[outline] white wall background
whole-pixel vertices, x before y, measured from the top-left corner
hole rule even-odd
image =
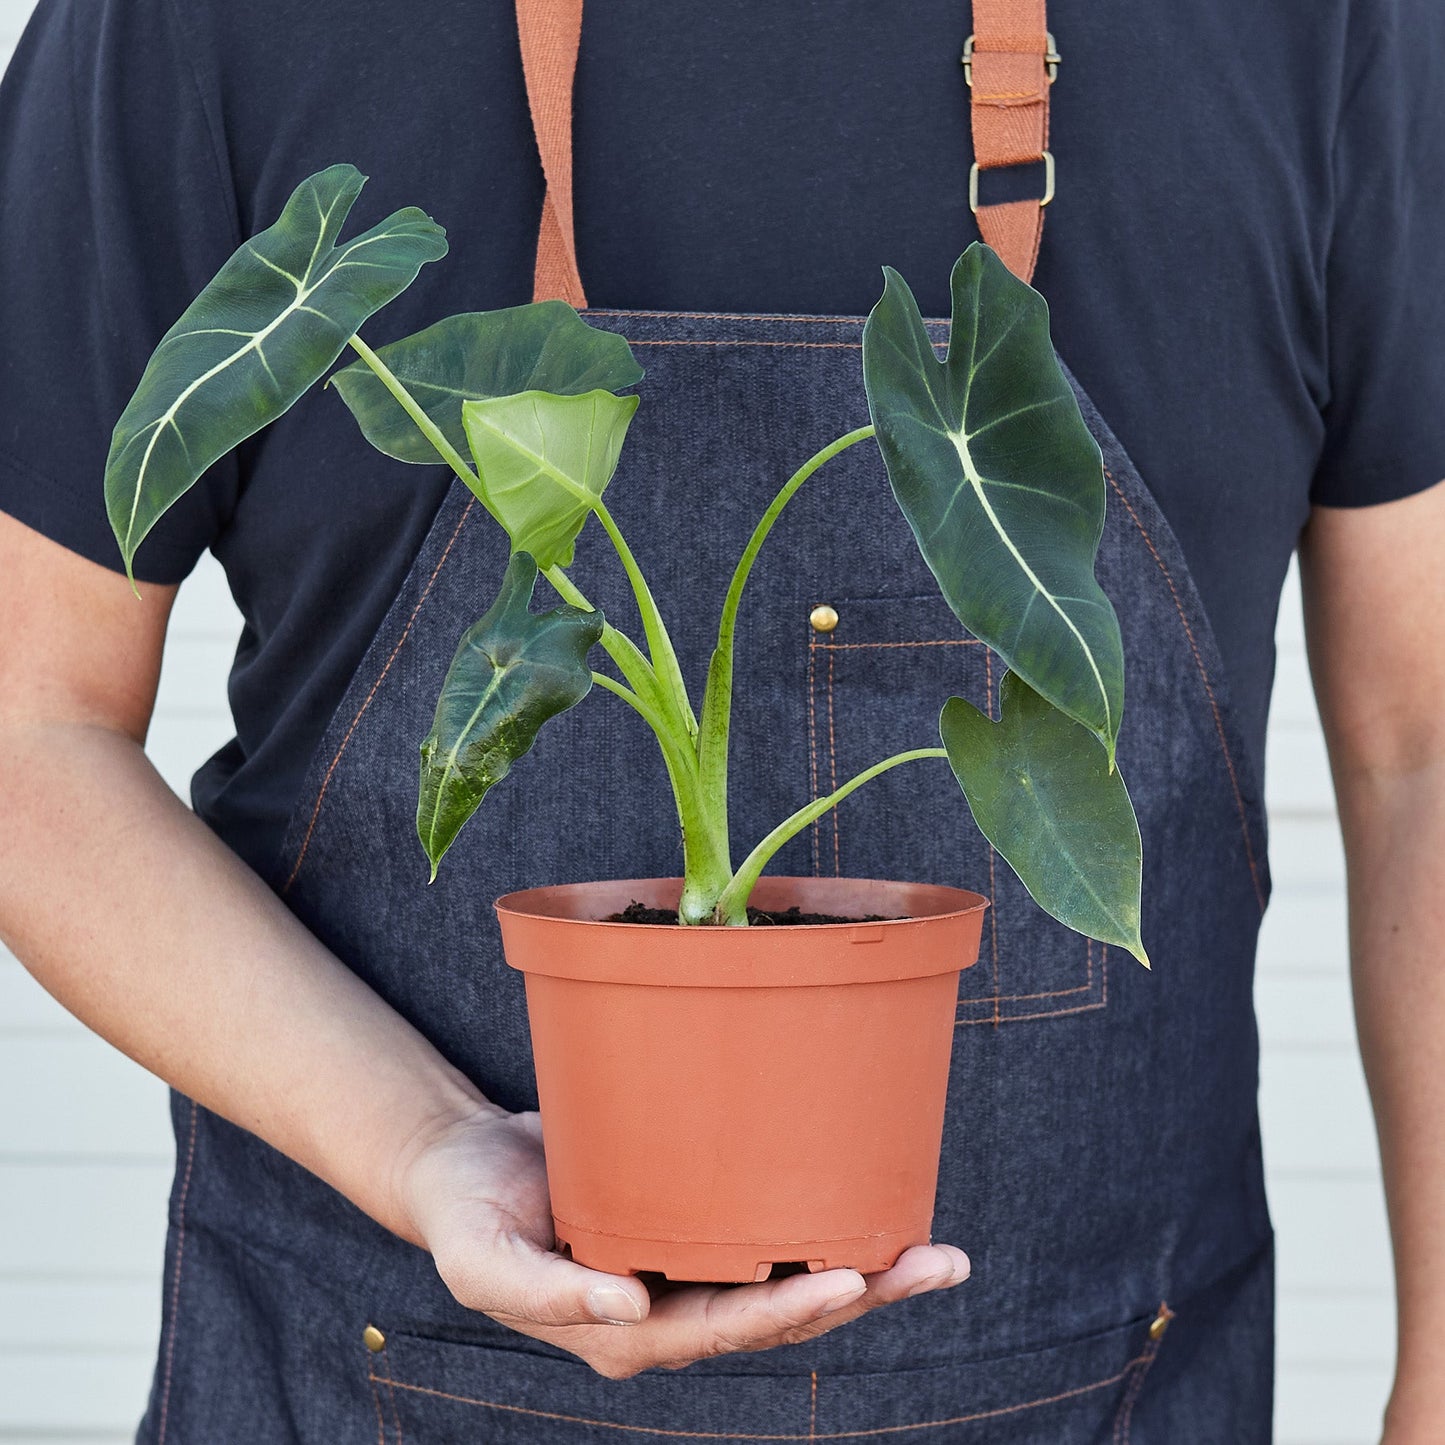
[[[1354,1040],[1347,984],[1342,860],[1323,749],[1304,662],[1297,587],[1292,577],[1281,611],[1279,676],[1269,747],[1269,785],[1276,892],[1265,927],[1257,989],[1263,1051],[1262,1111],[1270,1194],[1279,1240],[1279,1445],[1368,1445],[1376,1440],[1393,1356],[1394,1324],[1387,1235],[1368,1104]],[[73,1022],[0,948],[0,1442],[18,1445],[116,1445],[129,1438],[144,1405],[158,1335],[165,1208],[173,1155],[163,1086]],[[185,797],[190,771],[231,736],[223,686],[239,624],[219,569],[209,558],[180,592],[148,750],[172,787]],[[7,61],[33,0],[0,0],[0,71]]]

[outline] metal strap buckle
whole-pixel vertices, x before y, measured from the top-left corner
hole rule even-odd
[[[1056,79],[1061,60],[1054,37],[1051,32],[1046,32],[1047,50],[1044,56],[1048,84],[1052,85]],[[968,87],[972,88],[973,84],[972,69],[976,36],[970,33],[965,42],[961,59],[965,80]]]
[[[1054,199],[1055,189],[1055,163],[1051,152],[1045,149],[1041,158],[1045,166],[1045,188],[1043,196],[1038,203],[1041,208],[1046,206]],[[971,166],[969,178],[969,208],[976,215],[979,209],[978,192],[980,167],[976,160]]]

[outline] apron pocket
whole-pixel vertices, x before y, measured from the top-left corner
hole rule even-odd
[[[815,1440],[916,1440],[931,1445],[1129,1445],[1132,1410],[1162,1342],[1164,1307],[1127,1325],[1061,1345],[994,1360],[881,1373],[713,1374],[706,1365],[682,1371],[652,1370],[628,1381],[608,1381],[580,1363],[528,1351],[461,1344],[393,1331],[369,1367],[381,1445],[437,1445],[471,1440],[496,1445],[592,1445],[674,1440],[804,1441]]]
[[[990,898],[978,963],[961,975],[958,1025],[1027,1022],[1099,1010],[1107,1006],[1109,949],[1068,930],[1037,907],[1017,878],[977,830],[946,763],[930,761],[892,769],[814,824],[810,831],[814,874],[882,878],[906,877],[969,888]],[[810,786],[813,797],[824,796],[863,769],[899,751],[938,745],[938,715],[947,697],[957,695],[996,718],[1003,664],[966,631],[937,594],[835,599],[837,626],[828,633],[810,632],[806,675]]]

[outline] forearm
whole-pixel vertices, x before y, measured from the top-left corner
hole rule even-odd
[[[1445,762],[1396,775],[1340,772],[1337,781],[1348,854],[1352,969],[1361,1048],[1375,1109],[1395,1253],[1399,1327],[1399,1364],[1391,1415],[1392,1440],[1437,1439],[1445,1417],[1445,1083],[1445,871]]]
[[[250,1130],[331,1184],[384,1226],[420,1244],[397,1181],[405,1160],[431,1132],[486,1102],[425,1038],[350,972],[299,923],[262,882],[175,798],[131,739],[108,728],[10,721],[0,731],[0,935],[46,989],[99,1034],[197,1102]]]

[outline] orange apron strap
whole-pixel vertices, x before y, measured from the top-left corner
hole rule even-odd
[[[964,53],[965,74],[971,88],[971,115],[975,160],[969,181],[970,201],[983,236],[1016,275],[1028,282],[1033,274],[1043,227],[1043,209],[1053,194],[1053,160],[1048,148],[1048,90],[1059,63],[1046,28],[1045,0],[972,0],[974,29]],[[560,298],[580,309],[587,305],[576,257],[572,196],[572,93],[581,32],[583,0],[516,0],[517,21],[529,105],[546,183],[534,277],[534,300]],[[1045,194],[1041,200],[982,205],[977,200],[979,175],[982,170],[1039,161],[1046,165]]]
[[[1053,195],[1053,159],[1048,149],[1049,89],[1059,62],[1046,27],[1045,0],[972,0],[973,30],[963,53],[965,76],[971,89],[971,120],[975,159],[969,182],[970,202],[984,239],[1018,277],[1029,282],[1035,268],[1043,226],[1043,209]],[[983,205],[977,201],[980,171],[1041,161],[1046,167],[1043,199]]]
[[[546,184],[534,275],[533,300],[561,299],[579,309],[588,306],[576,259],[572,186],[573,164],[572,131],[573,85],[580,42],[583,0],[516,0],[516,13],[525,81],[532,121]]]

